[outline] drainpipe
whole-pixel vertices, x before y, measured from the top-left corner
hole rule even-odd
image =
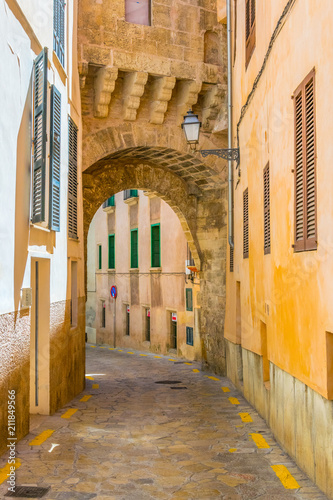
[[[228,88],[228,105],[227,109],[228,119],[228,149],[232,149],[232,66],[231,43],[231,0],[226,0],[227,6],[227,66]],[[234,236],[233,213],[233,167],[232,160],[228,160],[228,239],[230,247],[234,249]]]

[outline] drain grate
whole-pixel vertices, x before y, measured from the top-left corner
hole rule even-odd
[[[187,389],[187,387],[170,387],[171,389],[178,390]]]
[[[168,380],[165,380],[161,381],[154,382],[157,384],[168,384],[166,385],[179,384],[183,382],[180,381]]]
[[[40,487],[26,486],[16,486],[15,488],[15,492],[9,492],[5,494],[5,497],[26,498],[42,498],[50,489],[50,487],[44,488]]]

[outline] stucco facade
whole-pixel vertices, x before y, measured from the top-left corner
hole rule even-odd
[[[78,240],[70,240],[67,235],[68,159],[68,115],[80,127],[80,107],[76,47],[76,7],[71,3],[65,8],[65,51],[62,62],[53,49],[53,2],[5,0],[0,4],[0,31],[1,63],[5,76],[0,82],[1,106],[0,150],[2,161],[0,173],[1,216],[0,229],[1,260],[0,269],[0,392],[2,404],[7,400],[7,390],[16,390],[16,438],[20,438],[29,432],[29,413],[51,414],[84,388],[84,303],[83,260],[80,182],[80,173],[78,179]],[[55,140],[59,146],[60,210],[58,224],[61,230],[52,230],[47,213],[50,209],[51,175],[50,158],[55,158],[49,146]],[[38,110],[36,106],[37,70],[35,64],[44,47],[48,54],[44,75],[46,84],[43,99],[46,137],[38,143],[39,131],[34,124]],[[42,222],[32,224],[39,186],[34,170],[39,153],[38,144],[45,148],[45,178],[45,190],[41,194],[46,213]],[[54,117],[51,106],[53,88],[59,92],[59,130],[53,136],[51,122]],[[7,441],[7,412],[2,410],[0,421],[0,449],[4,451]],[[75,300],[75,325],[70,319],[72,306],[71,299]],[[75,292],[71,271],[76,265]]]
[[[158,353],[172,352],[188,359],[201,359],[201,346],[199,328],[199,308],[197,304],[197,297],[200,287],[198,278],[185,267],[188,254],[186,238],[178,217],[166,203],[152,193],[137,191],[137,195],[124,200],[124,192],[117,193],[114,198],[114,207],[100,207],[92,220],[88,235],[88,244],[86,327],[88,341],[120,347],[131,347]],[[152,262],[152,228],[158,226],[160,249],[160,261],[158,266]],[[186,327],[192,329],[193,346],[187,343]],[[133,253],[133,243],[131,237],[133,231],[137,232],[137,251]],[[110,296],[111,286],[117,286],[117,296],[116,300]],[[191,300],[186,302],[186,290],[190,290]],[[115,247],[114,261],[110,262],[110,250],[112,254]],[[112,239],[112,250],[108,241],[110,234]],[[114,335],[114,322],[116,322],[116,335]],[[127,330],[127,316],[130,322]],[[176,344],[173,335],[176,331]]]
[[[333,237],[332,226],[333,206],[329,187],[332,182],[332,150],[330,138],[333,102],[331,98],[332,64],[332,44],[328,36],[333,9],[331,1],[318,2],[309,0],[290,2],[281,0],[273,2],[257,2],[255,9],[255,46],[250,59],[246,61],[245,1],[232,2],[233,54],[233,146],[240,148],[240,166],[235,171],[235,203],[233,272],[230,271],[230,257],[227,266],[227,300],[225,328],[228,374],[269,423],[278,439],[300,465],[329,497],[333,497],[332,427],[333,345],[331,300],[333,292],[331,276],[333,270],[332,247]],[[317,236],[311,250],[299,251],[295,235],[295,183],[296,167],[295,152],[299,142],[294,106],[298,87],[314,69],[314,107],[315,147],[315,213]],[[265,252],[264,168],[269,164],[270,207],[270,249]],[[249,240],[248,255],[244,254],[244,235],[248,230]],[[244,214],[244,194],[248,188],[248,212]],[[223,5],[220,1],[220,21],[224,22]],[[269,45],[275,29],[275,34],[270,50]],[[243,225],[248,216],[248,225]]]

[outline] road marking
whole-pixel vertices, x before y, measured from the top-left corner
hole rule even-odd
[[[271,467],[274,471],[281,482],[286,489],[295,489],[300,488],[300,486],[295,479],[290,473],[288,469],[284,465],[280,464],[276,465],[271,466]]]
[[[8,464],[8,463],[1,469],[0,470],[0,484],[1,484],[6,480],[8,480],[9,475],[12,471],[11,467],[13,467],[15,470],[21,466],[21,462],[17,457],[16,460],[14,464]]]
[[[122,349],[118,349],[118,352],[122,352],[123,350]]]
[[[92,396],[93,395],[87,395],[83,396],[80,400],[81,402],[85,402],[89,400]]]
[[[221,380],[217,378],[212,376],[205,376],[208,378],[215,381],[219,381]]]
[[[252,418],[249,413],[243,412],[245,413],[239,413],[239,415],[241,418],[243,422],[253,422]]]
[[[98,389],[99,388],[99,384],[93,384],[92,387],[94,389]]]
[[[89,347],[96,348],[96,346],[94,345],[92,345]]]
[[[61,417],[61,418],[65,418],[67,419],[69,418],[79,410],[77,409],[68,409]]]
[[[100,346],[100,348],[105,348],[105,346]]]
[[[228,450],[230,451],[228,452],[233,453],[237,451],[237,449],[233,448],[232,448]]]
[[[233,397],[230,397],[228,398],[229,400],[232,404],[236,405],[240,404],[239,400],[237,398]]]
[[[192,363],[188,362],[183,363],[190,366],[192,366]]]
[[[129,354],[135,354],[132,352],[126,352]]]
[[[154,358],[161,359],[161,356],[154,356]]]
[[[147,356],[147,354],[140,354],[140,356]]]
[[[222,387],[222,391],[225,392],[230,392],[230,389],[227,387]]]
[[[44,431],[33,439],[29,444],[31,446],[36,446],[41,444],[45,442],[55,431],[49,429]]]
[[[197,369],[195,369],[191,370],[195,373],[199,373],[201,371]]]
[[[177,360],[175,359],[169,358],[168,360],[172,362],[175,362]]]
[[[90,376],[86,376],[85,378],[89,380],[94,380],[94,378]]]
[[[109,348],[109,350],[114,350],[116,348]]]
[[[248,435],[250,435],[257,446],[257,447],[261,449],[266,448],[270,448],[270,447],[264,437],[260,434],[254,433],[252,433]]]

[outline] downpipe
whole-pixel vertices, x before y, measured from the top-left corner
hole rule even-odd
[[[232,149],[232,66],[231,43],[231,0],[227,0],[227,63],[228,99],[227,113],[228,123],[228,149]],[[232,160],[228,160],[228,238],[229,244],[232,249],[234,248],[234,240],[233,207],[234,203],[233,182],[233,167]]]

